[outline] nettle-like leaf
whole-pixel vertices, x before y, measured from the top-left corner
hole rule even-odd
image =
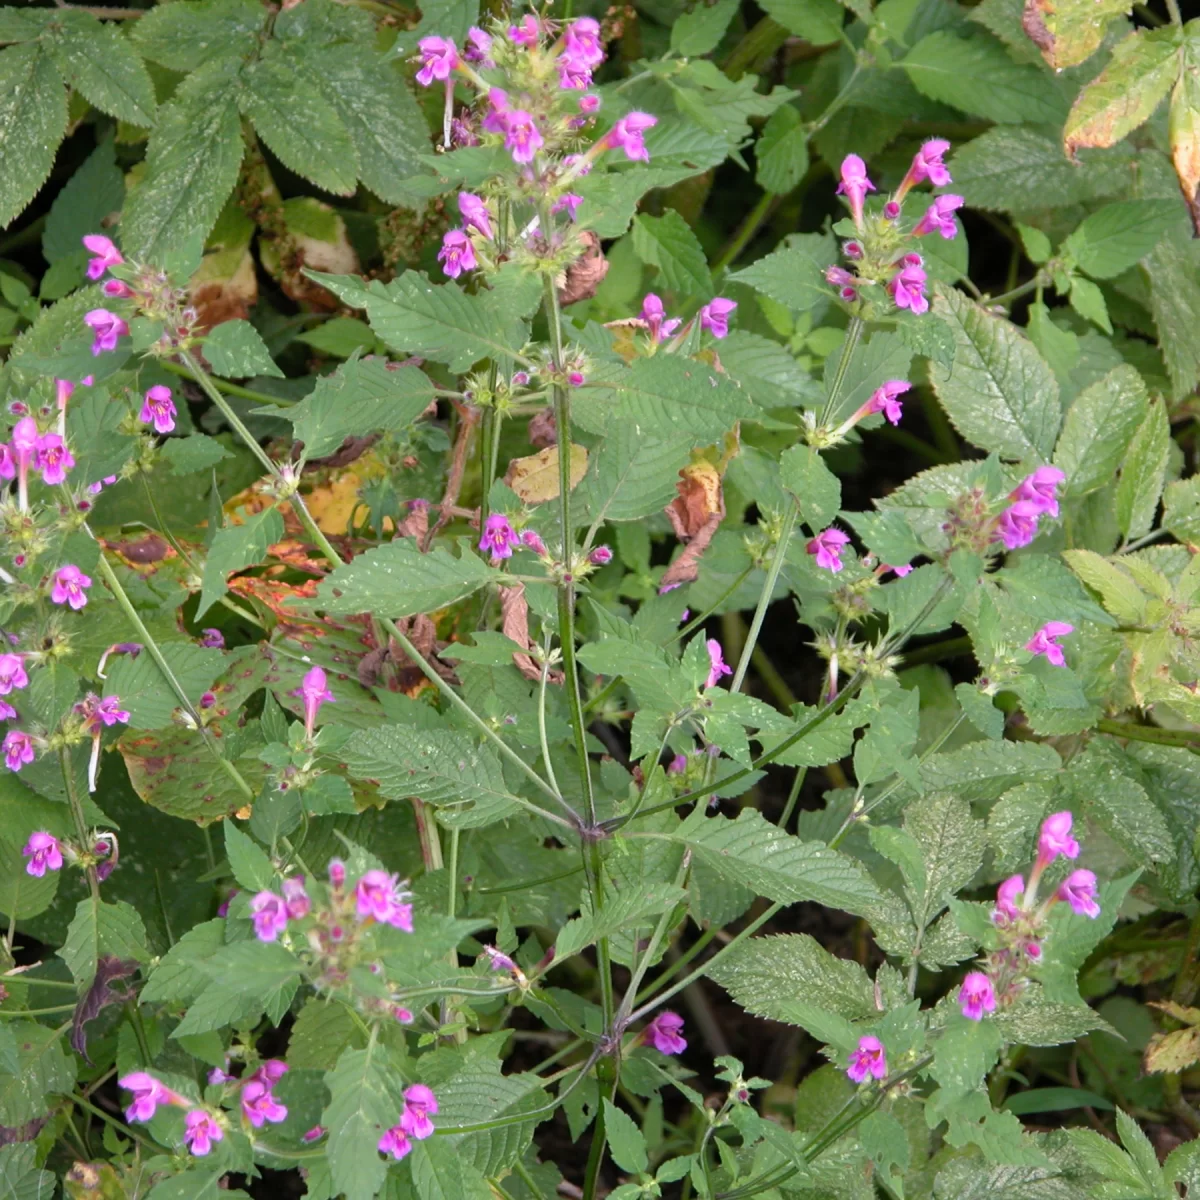
[[[377,1144],[383,1132],[397,1122],[402,1105],[403,1080],[393,1065],[388,1049],[375,1041],[363,1049],[346,1049],[334,1068],[326,1073],[325,1082],[332,1099],[322,1115],[322,1123],[329,1131],[328,1157],[333,1185],[350,1200],[372,1200],[382,1186],[387,1172],[387,1161],[377,1153]]]
[[[0,52],[0,226],[7,226],[33,197],[49,175],[58,146],[65,134],[67,126],[67,97],[63,81],[50,53],[36,43],[12,47]]]

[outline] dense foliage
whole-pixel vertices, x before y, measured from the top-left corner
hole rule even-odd
[[[476,0],[184,0],[93,8],[59,2],[0,8],[0,390],[0,734],[0,1191],[19,1200],[265,1197],[546,1200],[550,1197],[1048,1198],[1200,1196],[1199,1086],[1200,496],[1192,425],[1200,352],[1200,21],[1115,0],[700,0],[581,12],[481,10]]]

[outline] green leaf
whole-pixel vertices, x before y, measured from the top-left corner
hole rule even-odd
[[[1081,392],[1068,409],[1054,455],[1054,464],[1066,474],[1064,493],[1069,496],[1084,495],[1110,483],[1124,459],[1129,443],[1147,415],[1148,396],[1142,378],[1132,366],[1122,365]]]
[[[810,446],[798,444],[784,452],[780,460],[780,480],[798,501],[803,518],[814,532],[824,529],[835,517],[841,506],[842,497],[840,481],[825,464],[819,452]]]
[[[1014,62],[1001,43],[982,32],[964,40],[948,30],[937,30],[919,41],[900,63],[915,87],[924,95],[968,113],[1003,124],[1057,124],[1063,118],[1063,105],[1059,94],[1045,74],[1036,68]]]
[[[661,217],[642,214],[635,218],[632,231],[632,242],[635,253],[648,265],[658,268],[661,281],[666,288],[682,297],[707,301],[712,295],[712,283],[704,250],[692,229],[676,210],[668,209]]]
[[[716,48],[739,7],[738,0],[719,0],[711,5],[704,0],[698,0],[691,11],[677,17],[671,27],[670,49],[683,57],[697,57],[707,54]]]
[[[1009,1095],[1003,1105],[1005,1110],[1021,1115],[1036,1113],[1066,1111],[1078,1108],[1090,1107],[1102,1111],[1112,1111],[1114,1107],[1111,1101],[1100,1095],[1085,1089],[1069,1087],[1047,1087],[1032,1089]]]
[[[373,1041],[366,1049],[347,1049],[340,1057],[335,1068],[326,1074],[325,1081],[332,1098],[320,1121],[329,1131],[328,1157],[334,1188],[349,1200],[373,1200],[383,1186],[387,1171],[387,1161],[378,1154],[377,1144],[382,1132],[395,1123],[402,1106],[402,1080],[389,1062],[386,1048]]]
[[[1006,791],[1023,783],[1054,777],[1061,769],[1061,758],[1050,746],[1037,743],[999,741],[986,743],[975,743],[951,752],[933,755],[921,763],[921,776],[926,792],[951,792],[968,801],[984,803],[997,799]]]
[[[121,208],[125,194],[124,176],[116,164],[114,139],[108,137],[100,141],[96,148],[74,173],[56,197],[47,216],[42,242],[43,254],[51,264],[80,253],[82,236],[101,229],[103,220]]]
[[[170,726],[180,705],[180,700],[153,658],[144,648],[138,656],[122,655],[110,660],[105,692],[121,698],[122,706],[130,712],[129,728],[137,730],[161,729]],[[194,642],[164,641],[159,646],[173,674],[194,705],[223,670],[224,657],[219,650],[198,645]]]
[[[277,508],[269,508],[247,518],[244,523],[219,530],[216,534],[204,565],[201,596],[195,615],[197,620],[228,591],[227,578],[230,574],[263,561],[270,546],[282,540],[284,532],[283,520]]]
[[[1005,319],[991,315],[957,290],[939,288],[935,301],[935,311],[946,320],[954,332],[957,350],[953,366],[947,370],[931,363],[930,372],[938,397],[954,425],[966,438],[983,449],[1014,459],[1033,459],[1043,463],[1050,458],[1061,420],[1057,379],[1037,350]]]
[[[603,1101],[604,1107],[604,1126],[610,1153],[615,1163],[626,1172],[641,1174],[647,1171],[649,1162],[645,1136],[631,1117],[605,1097]]]
[[[996,1013],[993,1019],[1006,1041],[1010,1043],[1038,1047],[1052,1046],[1074,1041],[1097,1029],[1109,1029],[1108,1024],[1093,1010],[1083,1005],[1053,1003],[1035,1000],[1028,1000]]]
[[[1070,284],[1069,301],[1072,308],[1083,317],[1096,325],[1106,333],[1111,335],[1113,331],[1104,296],[1100,288],[1089,279],[1076,275],[1071,278]]]
[[[1149,532],[1163,491],[1170,450],[1170,428],[1165,406],[1160,400],[1152,403],[1146,416],[1129,445],[1123,460],[1116,495],[1116,514],[1118,526],[1127,540],[1135,540]]]
[[[916,799],[905,811],[904,830],[912,839],[921,856],[923,868],[919,886],[909,886],[909,906],[918,927],[926,927],[955,894],[970,883],[981,865],[986,842],[983,823],[972,816],[968,802],[950,793],[933,793]]]
[[[170,1035],[176,1038],[222,1028],[233,1023],[257,1018],[265,1009],[274,1009],[282,997],[291,998],[299,978],[299,963],[291,952],[278,943],[266,943],[252,939],[223,946],[209,958],[197,963],[199,970],[209,977],[209,983],[191,1002],[184,1018]]]
[[[845,421],[865,403],[879,387],[889,380],[907,380],[914,355],[905,338],[893,333],[875,332],[865,344],[858,347],[840,381],[840,391],[833,397],[833,388],[840,372],[841,349],[826,359],[824,380],[826,397],[833,405],[828,417],[833,424]],[[934,317],[935,322],[945,325]]]
[[[1178,72],[1182,32],[1177,26],[1169,25],[1159,29],[1137,29],[1114,47],[1110,62],[1101,73],[1080,91],[1068,115],[1063,133],[1063,145],[1072,158],[1080,147],[1111,147],[1149,118],[1175,82]]]
[[[581,916],[570,921],[560,929],[555,940],[555,960],[560,961],[575,955],[594,942],[635,929],[639,923],[645,924],[647,918],[660,914],[687,898],[687,893],[683,889],[664,883],[647,881],[644,888],[621,890],[610,896],[606,896],[604,907],[598,912],[586,912]]]
[[[239,830],[233,821],[228,819],[223,823],[225,850],[234,878],[241,888],[251,892],[271,890],[275,881],[276,872],[267,855],[248,835]]]
[[[55,1175],[37,1166],[37,1148],[34,1142],[28,1141],[0,1147],[0,1191],[11,1200],[52,1200],[57,1190],[57,1181]]]
[[[219,462],[231,456],[230,452],[216,439],[203,434],[194,434],[181,438],[169,438],[162,445],[160,451],[175,477],[209,471]]]
[[[48,177],[67,127],[67,99],[64,84],[50,56],[36,44],[13,46],[0,53],[0,228],[7,226],[35,196]]]
[[[490,1200],[495,1195],[483,1175],[472,1165],[461,1157],[455,1148],[444,1139],[437,1138],[416,1143],[412,1155],[412,1173],[414,1189],[419,1200]]]
[[[400,724],[356,732],[340,750],[340,756],[352,778],[372,780],[385,797],[400,799],[414,796],[438,807],[439,821],[455,828],[472,828],[489,824],[512,814],[518,803],[505,784],[499,757],[488,746],[480,746],[476,738],[463,732],[447,729],[422,730]]]
[[[187,1004],[208,985],[209,977],[199,968],[199,964],[218,952],[225,943],[226,920],[218,918],[201,923],[186,931],[154,968],[140,994],[140,1001],[146,1004],[162,1002]]]
[[[675,498],[679,470],[688,463],[692,437],[680,434],[662,439],[642,436],[637,426],[626,421],[615,422],[600,447],[591,456],[591,468],[578,493],[584,499],[594,520],[617,522],[640,520],[660,511]]]
[[[732,281],[746,284],[794,312],[805,312],[831,299],[832,291],[824,278],[824,270],[838,261],[836,244],[830,236],[823,234],[797,234],[787,239],[785,245],[748,267],[729,276]]]
[[[350,1048],[362,1049],[365,1038],[355,1021],[354,1016],[343,1004],[315,995],[308,1000],[296,1016],[289,1034],[287,1061],[292,1068],[329,1070],[333,1068],[344,1051]]]
[[[763,336],[743,330],[735,330],[721,343],[720,358],[722,366],[730,376],[738,382],[753,401],[764,408],[820,404],[821,393],[815,380],[787,348]]]
[[[358,158],[356,148],[338,112],[284,54],[274,54],[257,60],[243,74],[244,86],[239,95],[240,108],[251,121],[260,137],[285,166],[327,191],[344,196],[354,195],[358,170]]]
[[[367,612],[400,617],[443,608],[476,591],[494,579],[496,573],[477,555],[466,548],[457,559],[442,544],[423,555],[411,539],[399,539],[372,550],[339,567],[318,588],[318,605],[329,613],[353,614]]]
[[[149,127],[154,124],[157,106],[153,83],[143,63],[117,25],[103,23],[90,14],[76,9],[62,13],[64,20],[47,44],[62,74],[79,93],[95,107],[135,126]]]
[[[1143,274],[1150,287],[1150,306],[1171,385],[1171,399],[1179,399],[1188,394],[1200,379],[1200,244],[1186,235],[1176,232],[1159,244],[1143,264]]]
[[[133,907],[124,901],[109,903],[88,897],[78,903],[60,955],[70,970],[80,995],[86,992],[95,977],[97,959],[104,954],[145,963],[149,959],[146,932],[141,918]]]
[[[259,375],[283,378],[283,373],[271,358],[266,346],[258,332],[248,321],[239,318],[220,323],[204,338],[203,353],[216,375],[232,378],[247,378]]]
[[[306,275],[326,287],[351,307],[365,308],[373,331],[397,353],[422,355],[444,363],[456,372],[463,372],[481,358],[495,357],[505,361],[512,360],[525,336],[515,336],[517,327],[505,322],[485,296],[469,295],[452,283],[433,285],[423,273],[408,270],[385,286],[375,281],[366,286],[356,277],[330,275],[305,269]]]
[[[160,264],[172,253],[201,245],[210,233],[237,180],[244,148],[235,94],[237,65],[218,60],[188,77],[161,111],[148,145],[145,175],[128,199],[122,218],[122,240],[127,253],[145,262]]]
[[[697,811],[666,837],[691,847],[693,854],[721,877],[751,889],[768,899],[788,903],[809,900],[860,915],[868,913],[883,900],[874,882],[856,862],[817,842],[805,842],[787,835],[765,820],[757,811],[747,809],[735,821]]]
[[[961,683],[955,686],[955,695],[958,700],[964,715],[979,732],[984,734],[989,740],[999,740],[1004,736],[1005,718],[1003,711],[997,708],[992,697],[983,693],[973,684]]]
[[[216,57],[246,58],[255,52],[260,34],[267,15],[256,0],[193,0],[186,4],[167,4],[150,9],[134,23],[133,39],[144,56],[176,72],[190,73]]]
[[[817,45],[826,45],[839,40],[844,19],[844,12],[836,0],[769,0],[762,7],[767,14],[791,33]]]
[[[1067,783],[1075,800],[1088,816],[1109,834],[1139,866],[1153,869],[1154,865],[1175,862],[1176,853],[1172,837],[1164,817],[1138,782],[1120,770],[1108,756],[1090,748],[1071,762],[1067,775]]]
[[[1096,279],[1110,279],[1124,272],[1150,253],[1168,230],[1178,222],[1180,214],[1176,201],[1141,200],[1107,205],[1086,218],[1064,243],[1063,248],[1072,255],[1080,268]]]
[[[808,170],[809,159],[807,143],[808,133],[799,111],[794,105],[786,104],[777,109],[767,121],[755,146],[756,180],[763,189],[777,195],[785,195],[797,187]]]
[[[1099,595],[1106,611],[1123,623],[1139,624],[1145,615],[1146,597],[1133,579],[1121,568],[1093,551],[1078,549],[1062,551],[1066,563],[1084,583]]]
[[[298,404],[286,410],[283,415],[293,422],[295,439],[303,443],[305,459],[321,457],[339,448],[348,436],[362,436],[377,431],[398,432],[410,426],[435,398],[432,381],[419,368],[409,365],[399,366],[377,357],[362,359],[355,357],[318,381],[314,390]],[[257,412],[278,411],[264,408]]]
[[[19,1070],[12,1074],[0,1073],[0,1126],[19,1127],[46,1115],[49,1108],[48,1097],[69,1093],[76,1078],[75,1060],[64,1053],[61,1030],[25,1020],[5,1021],[17,1041]]]

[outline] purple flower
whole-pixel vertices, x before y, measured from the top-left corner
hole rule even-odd
[[[996,526],[991,541],[1001,540],[1007,549],[1014,550],[1030,544],[1034,539],[1037,533],[1038,520],[1041,510],[1037,505],[1027,501],[1017,501],[1001,512],[996,522]]]
[[[286,903],[282,898],[270,891],[259,891],[250,902],[250,909],[257,938],[264,942],[274,942],[287,927],[288,915]]]
[[[412,1148],[409,1138],[399,1123],[388,1129],[378,1141],[377,1147],[380,1152],[390,1156],[398,1162],[408,1155]]]
[[[187,1114],[184,1139],[192,1154],[198,1157],[206,1156],[210,1151],[213,1143],[223,1140],[224,1132],[221,1126],[213,1116],[207,1112],[199,1109],[194,1109]]]
[[[127,298],[133,295],[133,291],[128,284],[123,281],[116,279],[109,279],[102,285],[102,290],[105,295],[111,298]]]
[[[422,38],[418,44],[422,65],[416,76],[417,82],[424,86],[429,86],[436,80],[444,81],[449,79],[451,73],[459,64],[458,53],[453,41],[435,36]]]
[[[361,920],[372,919],[412,933],[412,905],[405,903],[410,893],[403,891],[397,876],[381,870],[369,870],[360,880],[355,889],[356,913]]]
[[[287,1073],[289,1068],[284,1061],[277,1059],[268,1059],[255,1070],[249,1078],[257,1080],[269,1087],[274,1085]]]
[[[601,566],[606,565],[612,561],[613,555],[611,549],[607,546],[599,546],[592,550],[588,557],[588,561],[593,565]]]
[[[507,93],[500,88],[490,88],[487,97],[490,111],[484,118],[481,125],[482,131],[490,133],[506,133],[505,121],[509,110]]]
[[[514,162],[523,165],[529,164],[535,156],[537,151],[545,142],[530,113],[520,109],[510,109],[504,115],[505,148],[511,152]]]
[[[851,1081],[857,1084],[863,1082],[869,1075],[877,1080],[885,1078],[888,1069],[885,1048],[879,1039],[871,1035],[866,1035],[860,1038],[858,1047],[850,1056],[847,1074]]]
[[[1038,852],[1035,868],[1038,872],[1060,855],[1073,860],[1079,856],[1080,845],[1072,835],[1073,817],[1071,811],[1061,811],[1046,818],[1041,828],[1038,843]]]
[[[18,714],[16,709],[6,701],[0,698],[0,721],[6,721],[15,718]]]
[[[220,1067],[214,1067],[209,1072],[207,1076],[207,1083],[211,1086],[218,1086],[231,1081],[233,1077]],[[228,1066],[228,1059],[226,1059],[226,1066]]]
[[[433,1091],[425,1085],[415,1084],[404,1090],[405,1105],[399,1124],[402,1131],[415,1140],[423,1140],[433,1135],[435,1128],[429,1116],[438,1114],[438,1105]]]
[[[950,240],[957,236],[957,226],[953,213],[965,203],[963,196],[953,194],[944,194],[936,197],[913,230],[914,235],[921,236],[937,231],[945,239]]]
[[[159,434],[171,433],[175,428],[176,407],[172,399],[171,389],[163,385],[154,385],[146,391],[139,418],[143,423],[151,423]]]
[[[899,217],[901,210],[901,205],[897,202],[893,200],[889,200],[884,206],[883,212],[886,219],[890,221],[894,221]]]
[[[901,186],[900,195],[911,187],[928,179],[936,187],[946,187],[953,181],[943,161],[943,156],[950,148],[950,143],[943,139],[932,139],[923,145],[914,157],[908,172]]]
[[[91,587],[92,580],[80,571],[78,567],[72,564],[65,564],[54,573],[50,599],[57,604],[67,604],[74,610],[82,609],[87,603],[86,589]]]
[[[88,261],[87,272],[88,278],[94,281],[100,279],[110,267],[123,263],[124,259],[112,241],[103,235],[89,234],[82,237],[83,246],[94,256]]]
[[[23,656],[13,653],[0,654],[0,695],[6,695],[15,689],[24,689],[28,684],[29,680],[23,664]]]
[[[881,564],[880,569],[881,575],[889,571],[893,572],[897,577],[902,578],[911,573],[914,569],[912,565],[897,565]]]
[[[133,1102],[124,1110],[127,1122],[147,1122],[153,1117],[159,1104],[178,1103],[179,1097],[159,1081],[145,1072],[135,1072],[118,1079],[118,1086],[133,1093]]]
[[[467,62],[478,62],[486,66],[491,65],[490,55],[492,44],[492,37],[478,27],[472,26],[468,31],[463,57]]]
[[[806,549],[809,554],[814,556],[818,567],[836,573],[842,571],[843,565],[840,556],[842,547],[850,542],[849,536],[837,528],[830,528],[817,535],[807,543]]]
[[[200,644],[207,648],[225,649],[225,641],[222,633],[218,628],[206,628],[201,631]]]
[[[564,29],[564,55],[569,55],[587,68],[594,69],[604,61],[605,56],[601,40],[599,23],[591,17],[584,17],[576,20]]]
[[[511,41],[528,49],[537,45],[540,37],[541,30],[538,20],[531,14],[525,14],[517,25],[510,26],[508,34]]]
[[[461,192],[458,196],[458,206],[466,227],[476,229],[485,237],[489,239],[493,238],[493,231],[487,206],[483,198],[468,192]]]
[[[471,240],[463,230],[455,229],[444,234],[442,246],[437,256],[439,262],[443,264],[444,273],[450,278],[457,279],[463,272],[476,269],[477,261]]]
[[[1035,655],[1044,655],[1050,664],[1057,667],[1065,666],[1064,652],[1054,639],[1066,636],[1074,631],[1074,625],[1058,621],[1048,621],[1036,632],[1031,640],[1026,644],[1025,649]]]
[[[346,870],[344,862],[336,858],[330,860],[327,867],[328,875],[331,886],[335,889],[339,889],[344,885],[346,877]]]
[[[966,976],[960,988],[959,1001],[963,1015],[973,1021],[981,1020],[984,1014],[994,1011],[996,1004],[996,996],[992,981],[984,972],[973,971]]]
[[[31,876],[43,877],[47,870],[58,870],[62,868],[63,858],[59,841],[47,832],[40,831],[32,833],[22,851],[22,855],[31,859],[26,865],[26,873]]]
[[[883,412],[890,423],[898,425],[902,416],[902,407],[899,397],[911,389],[912,385],[908,381],[896,380],[888,380],[875,391],[863,407],[864,415]]]
[[[11,480],[15,478],[17,473],[17,464],[16,459],[7,443],[0,442],[0,479]]]
[[[514,971],[518,969],[517,965],[511,957],[501,952],[495,946],[483,945],[483,957],[487,957],[489,968],[493,971]]]
[[[928,311],[929,305],[924,293],[926,281],[926,274],[921,266],[906,261],[887,286],[897,307],[910,309],[914,314],[918,315]]]
[[[577,211],[584,198],[578,194],[569,192],[562,195],[551,204],[551,213],[567,211],[569,218],[573,223],[576,219]]]
[[[604,145],[609,148],[621,148],[631,161],[650,161],[644,142],[644,132],[657,124],[657,117],[650,114],[634,111],[619,119],[604,139]]]
[[[1005,880],[998,888],[996,905],[993,911],[993,922],[999,924],[1006,923],[1016,919],[1021,911],[1016,899],[1025,892],[1025,882],[1022,875],[1016,874]]]
[[[514,547],[518,544],[518,538],[506,516],[501,513],[492,513],[486,520],[479,544],[479,550],[490,553],[493,559],[505,559],[510,558]]]
[[[647,324],[653,342],[660,342],[672,335],[682,322],[677,318],[665,319],[665,310],[659,295],[649,292],[644,298],[639,318]]]
[[[594,94],[590,94],[580,97],[578,106],[580,112],[586,115],[591,115],[598,111],[601,106],[601,96]]]
[[[686,755],[682,754],[676,754],[666,768],[666,775],[681,775],[686,771],[688,764],[688,759]]]
[[[91,350],[93,357],[116,348],[120,337],[128,334],[129,330],[125,321],[115,314],[101,307],[87,312],[82,320],[94,331],[94,338]]]
[[[289,693],[303,700],[306,736],[312,737],[316,719],[322,704],[335,701],[335,697],[327,686],[327,676],[322,668],[315,666],[308,670],[303,677],[300,687]]]
[[[1072,872],[1063,882],[1056,893],[1057,899],[1068,902],[1073,912],[1094,919],[1100,915],[1100,906],[1097,900],[1097,881],[1094,873],[1085,869],[1079,869]]]
[[[1023,479],[1010,494],[1010,498],[1015,501],[1024,501],[1034,505],[1039,513],[1043,512],[1055,518],[1059,517],[1059,504],[1056,489],[1065,481],[1066,475],[1059,469],[1052,466],[1042,466]]]
[[[718,639],[707,639],[706,646],[710,662],[710,669],[705,684],[706,688],[715,687],[722,677],[733,674],[732,669],[724,662],[722,648]]]
[[[56,404],[60,411],[65,411],[67,403],[75,388],[75,384],[71,381],[60,379],[55,379]]]
[[[320,1125],[316,1125],[308,1130],[301,1136],[301,1140],[307,1144],[317,1141],[327,1133],[326,1128]]]
[[[25,416],[17,422],[12,431],[12,452],[18,470],[22,470],[35,461],[41,437],[36,423],[32,417]]]
[[[858,155],[850,154],[843,159],[840,171],[841,180],[837,189],[837,194],[845,195],[856,227],[861,228],[862,222],[863,203],[867,192],[875,190],[875,186],[868,178],[863,160]]]
[[[543,558],[549,554],[543,540],[534,530],[524,530],[520,536],[520,544],[530,549]]]
[[[709,331],[715,339],[724,339],[728,334],[728,318],[737,307],[737,303],[722,297],[716,297],[708,304],[702,307],[699,314],[702,329]]]
[[[592,72],[582,61],[564,51],[556,63],[559,73],[560,87],[567,90],[585,90],[592,85]]]
[[[65,480],[67,470],[75,466],[75,461],[63,438],[55,433],[46,433],[39,437],[37,447],[37,469],[41,471],[44,483],[49,486],[60,484]]]
[[[663,1012],[650,1023],[642,1032],[642,1040],[649,1043],[662,1054],[671,1055],[682,1053],[687,1048],[687,1041],[680,1035],[684,1025],[683,1017],[670,1010]]]
[[[311,901],[306,892],[303,877],[289,877],[284,880],[281,888],[289,919],[300,919],[306,916],[311,909]]]
[[[114,695],[104,697],[93,709],[89,723],[92,731],[98,733],[101,726],[110,727],[117,723],[128,723],[130,719],[130,713],[126,710],[121,709],[119,697]]]
[[[267,1084],[258,1079],[251,1078],[242,1088],[240,1101],[243,1114],[253,1127],[259,1128],[266,1122],[277,1123],[287,1119],[288,1108],[279,1102]]]

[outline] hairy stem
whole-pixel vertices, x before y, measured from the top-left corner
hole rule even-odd
[[[785,515],[766,576],[736,670],[730,684],[730,692],[737,692],[741,690],[760,633],[767,609],[771,602],[782,568],[799,513],[798,502],[792,500]]]
[[[70,749],[64,746],[59,749],[59,758],[69,805],[81,851],[87,854],[91,849],[87,824],[78,790]],[[91,865],[86,868],[86,874],[93,902],[99,902],[99,882],[95,866]]]

